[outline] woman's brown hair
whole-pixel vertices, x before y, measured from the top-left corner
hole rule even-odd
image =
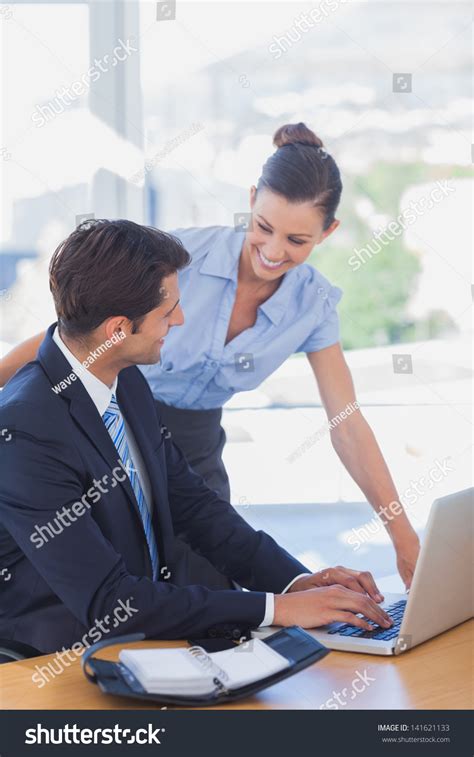
[[[264,164],[257,186],[257,191],[266,188],[296,203],[308,201],[321,209],[324,215],[324,230],[334,221],[342,190],[342,183],[339,170],[333,157],[325,151],[322,140],[303,123],[295,124],[288,124],[280,127],[274,134],[273,143],[277,149]]]

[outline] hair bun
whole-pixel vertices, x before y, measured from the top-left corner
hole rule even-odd
[[[273,139],[273,143],[275,147],[279,148],[286,145],[293,144],[302,144],[311,145],[319,148],[323,148],[323,142],[317,135],[302,122],[295,124],[287,124],[280,127],[275,133]]]

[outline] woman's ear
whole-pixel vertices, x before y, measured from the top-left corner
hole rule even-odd
[[[340,221],[336,219],[331,223],[331,225],[326,230],[322,232],[321,238],[318,243],[320,243],[336,230],[339,226],[340,225]]]
[[[250,209],[253,209],[256,199],[257,189],[255,185],[252,185],[250,189]]]

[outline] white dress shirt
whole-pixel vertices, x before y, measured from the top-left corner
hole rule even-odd
[[[53,340],[65,357],[88,393],[95,405],[101,418],[109,406],[112,396],[116,391],[118,381],[116,377],[111,387],[103,383],[86,368],[82,364],[67,347],[61,338],[56,327],[53,336]],[[141,454],[131,429],[122,413],[129,450],[135,468],[139,476],[146,503],[151,513],[153,508],[153,497],[149,477]],[[266,593],[266,600],[265,615],[259,627],[272,625],[274,617],[274,593]],[[295,577],[281,593],[286,593],[297,579],[310,574],[304,573]]]

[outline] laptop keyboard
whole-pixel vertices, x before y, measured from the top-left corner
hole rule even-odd
[[[376,626],[370,631],[365,630],[353,625],[348,624],[344,624],[335,629],[329,630],[327,634],[335,634],[343,636],[382,640],[390,640],[398,636],[399,634],[404,612],[406,607],[407,600],[403,599],[398,601],[386,608],[384,608],[387,613],[393,619],[393,625],[387,629],[380,626]],[[363,618],[369,622],[373,622],[365,618]]]

